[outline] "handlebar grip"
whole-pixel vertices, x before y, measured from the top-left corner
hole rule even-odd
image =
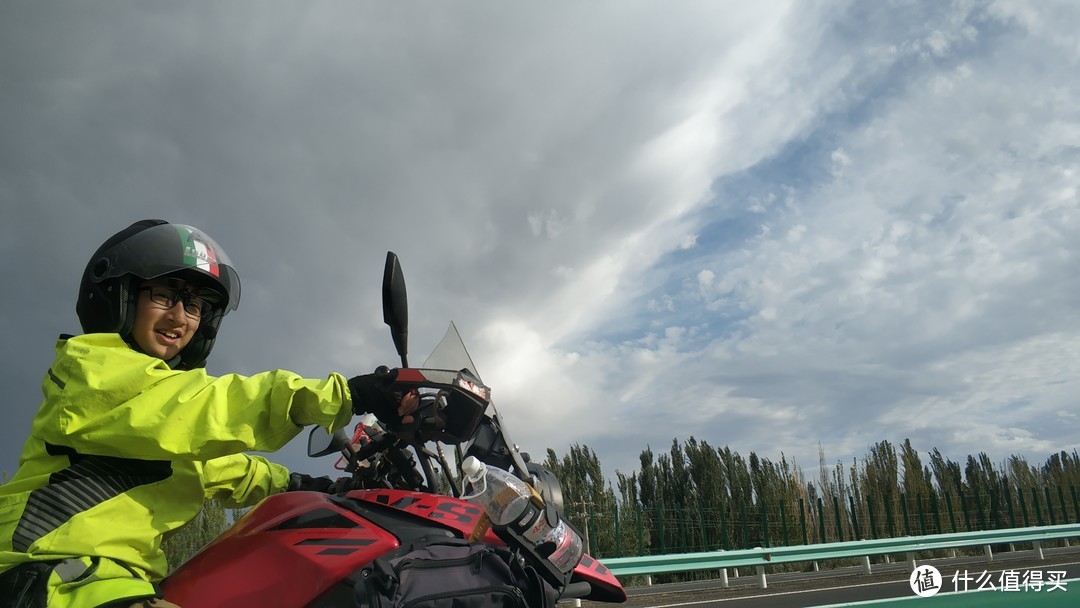
[[[592,584],[588,581],[580,581],[565,585],[558,599],[581,598],[588,596],[592,591]]]

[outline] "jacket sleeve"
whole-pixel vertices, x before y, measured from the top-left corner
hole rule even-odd
[[[35,432],[47,442],[70,447],[82,453],[152,460],[187,460],[206,461],[222,456],[250,451],[276,451],[299,433],[303,426],[318,424],[332,431],[345,426],[352,416],[351,400],[345,378],[336,373],[323,380],[306,379],[284,369],[247,376],[232,373],[214,378],[201,369],[186,371],[171,370],[163,361],[131,350],[116,334],[88,334],[59,342],[57,358],[43,382],[46,406],[35,420]]]
[[[237,454],[216,458],[202,463],[201,470],[206,499],[219,498],[228,508],[239,508],[252,505],[272,494],[285,491],[288,485],[290,472],[286,467],[270,462],[263,457],[245,454]]]

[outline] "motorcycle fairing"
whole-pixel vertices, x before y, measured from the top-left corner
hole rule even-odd
[[[460,499],[448,496],[392,489],[354,490],[348,494],[349,498],[394,508],[454,529],[461,538],[468,538],[479,520],[483,510],[478,506]],[[611,602],[621,602],[626,600],[625,591],[612,573],[599,561],[586,554],[575,568],[570,582],[589,581],[593,588],[592,593],[583,599]],[[489,528],[480,541],[501,547],[507,544]]]
[[[353,499],[390,507],[453,529],[460,538],[468,538],[480,520],[483,511],[481,507],[460,499],[441,495],[393,489],[367,489],[350,491],[347,496]],[[486,543],[501,546],[506,544],[489,529],[481,540]]]
[[[624,588],[610,570],[599,561],[584,553],[581,561],[575,568],[571,582],[586,581],[590,582],[592,586],[592,592],[583,599],[607,602],[624,602],[627,598]]]
[[[397,538],[359,515],[331,501],[329,495],[313,492],[291,492],[269,496],[197,555],[186,562],[161,584],[167,599],[182,606],[217,607],[252,605],[279,606],[299,606],[306,605],[379,556],[398,547]]]

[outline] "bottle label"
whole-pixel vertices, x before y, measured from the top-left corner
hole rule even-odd
[[[508,506],[515,500],[519,498],[519,495],[511,488],[506,488],[492,496],[491,502],[493,506],[499,509],[499,510],[504,509]]]
[[[483,511],[477,520],[474,528],[468,538],[468,542],[473,543],[477,542],[482,538],[483,538],[491,526],[491,521],[486,511]]]
[[[552,528],[547,524],[545,510],[542,504],[534,497],[523,516],[518,523],[519,527],[524,528],[521,532],[522,536],[534,544],[538,544],[545,541]]]

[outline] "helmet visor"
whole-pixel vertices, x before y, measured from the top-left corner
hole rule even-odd
[[[99,267],[95,267],[94,280],[98,281],[130,274],[145,280],[182,272],[190,276],[196,276],[208,286],[224,294],[226,300],[222,304],[226,312],[237,309],[240,295],[240,283],[231,261],[222,248],[210,237],[199,229],[184,224],[161,224],[141,231],[119,243],[102,254],[106,263]]]

